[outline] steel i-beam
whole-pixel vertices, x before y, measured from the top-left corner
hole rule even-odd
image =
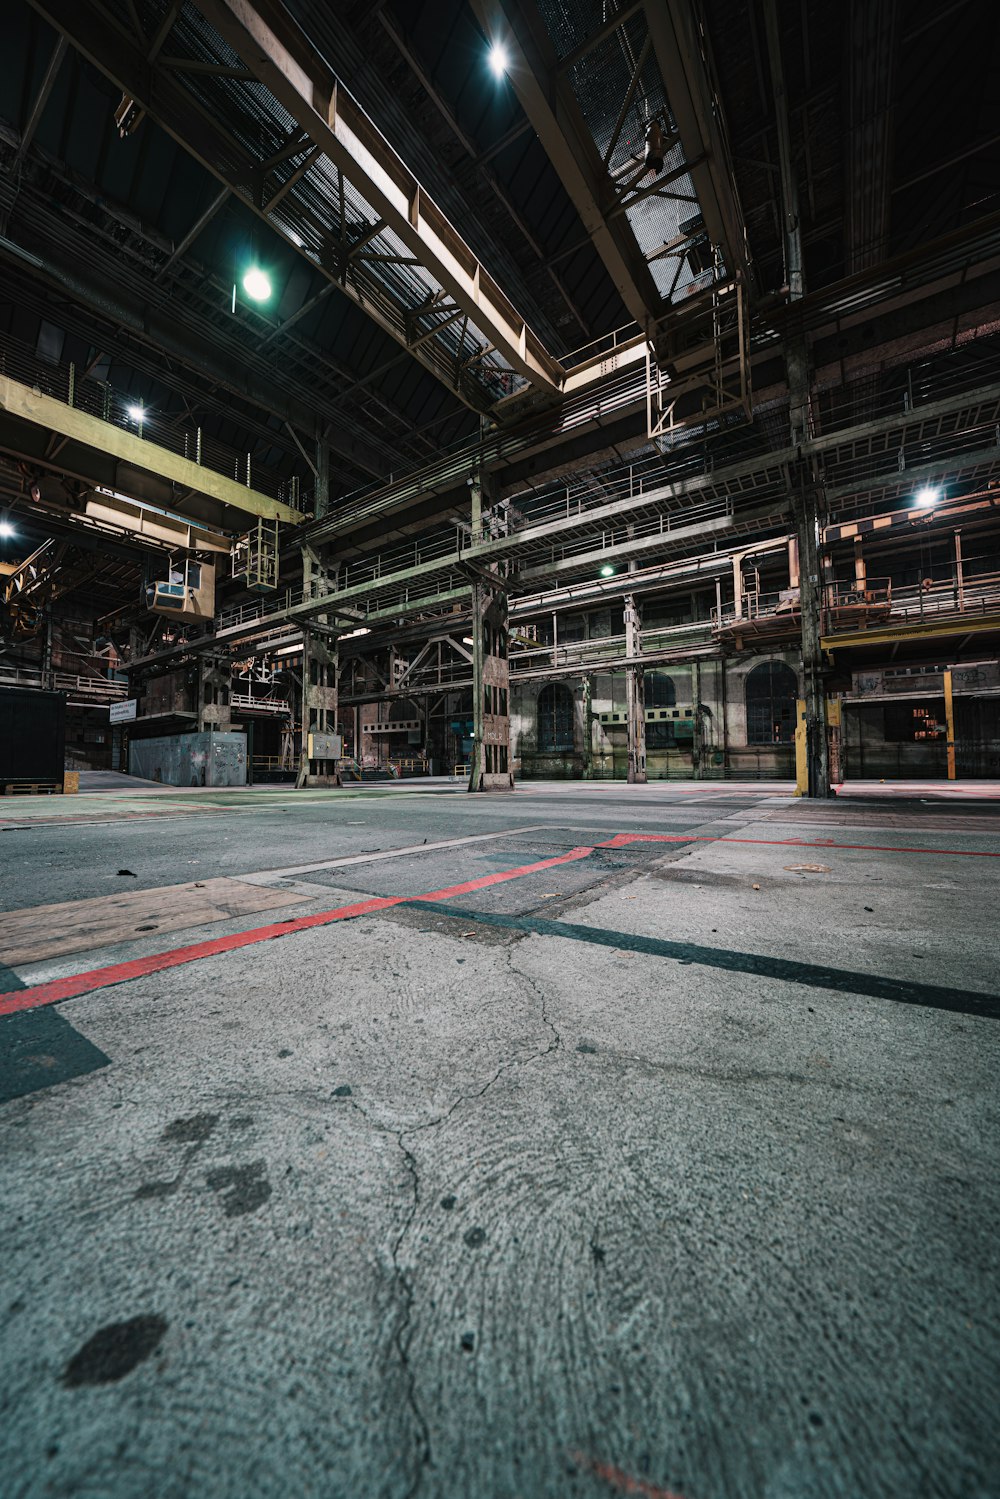
[[[199,9],[259,80],[353,185],[510,364],[535,386],[556,394],[563,372],[441,210],[427,194],[380,131],[344,89],[285,10],[271,0],[198,0]]]

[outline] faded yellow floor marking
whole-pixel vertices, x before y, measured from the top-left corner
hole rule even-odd
[[[102,897],[26,908],[0,914],[0,962],[12,967],[76,952],[141,939],[153,932],[169,932],[302,902],[301,894],[246,883],[238,879],[217,878],[127,893],[119,892]]]

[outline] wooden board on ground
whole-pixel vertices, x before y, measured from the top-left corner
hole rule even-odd
[[[302,902],[303,895],[249,884],[229,877],[132,892],[115,891],[107,896],[9,911],[0,916],[0,962],[11,967],[187,928]]]

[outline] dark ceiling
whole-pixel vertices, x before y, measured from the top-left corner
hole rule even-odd
[[[56,33],[25,0],[6,0],[0,87],[0,333],[29,349],[85,366],[174,425],[195,426],[236,453],[251,451],[256,466],[312,482],[301,451],[326,432],[334,452],[333,496],[419,466],[477,433],[479,417],[232,194],[149,118],[123,141],[113,119],[122,92],[70,46],[59,59]],[[1000,102],[993,84],[1000,61],[1000,8],[913,0],[777,0],[803,227],[806,288],[813,291],[1000,208]],[[470,5],[459,0],[288,1],[288,9],[552,351],[561,355],[629,321],[625,308],[571,201],[506,80],[495,80],[485,65],[486,42]],[[760,3],[705,0],[702,11],[714,61],[760,300],[780,290],[784,278],[774,100]],[[266,311],[231,297],[235,270],[251,256],[268,266],[276,291]],[[163,0],[108,1],[115,13],[153,28]],[[39,116],[37,107],[47,76],[52,86]]]

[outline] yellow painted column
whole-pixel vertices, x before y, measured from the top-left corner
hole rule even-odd
[[[795,796],[806,796],[809,788],[806,719],[806,704],[804,699],[798,699],[796,705],[795,748],[796,783]]]
[[[946,727],[947,779],[956,780],[956,761],[954,716],[952,682],[952,674],[950,670],[946,670],[943,674],[945,703]]]

